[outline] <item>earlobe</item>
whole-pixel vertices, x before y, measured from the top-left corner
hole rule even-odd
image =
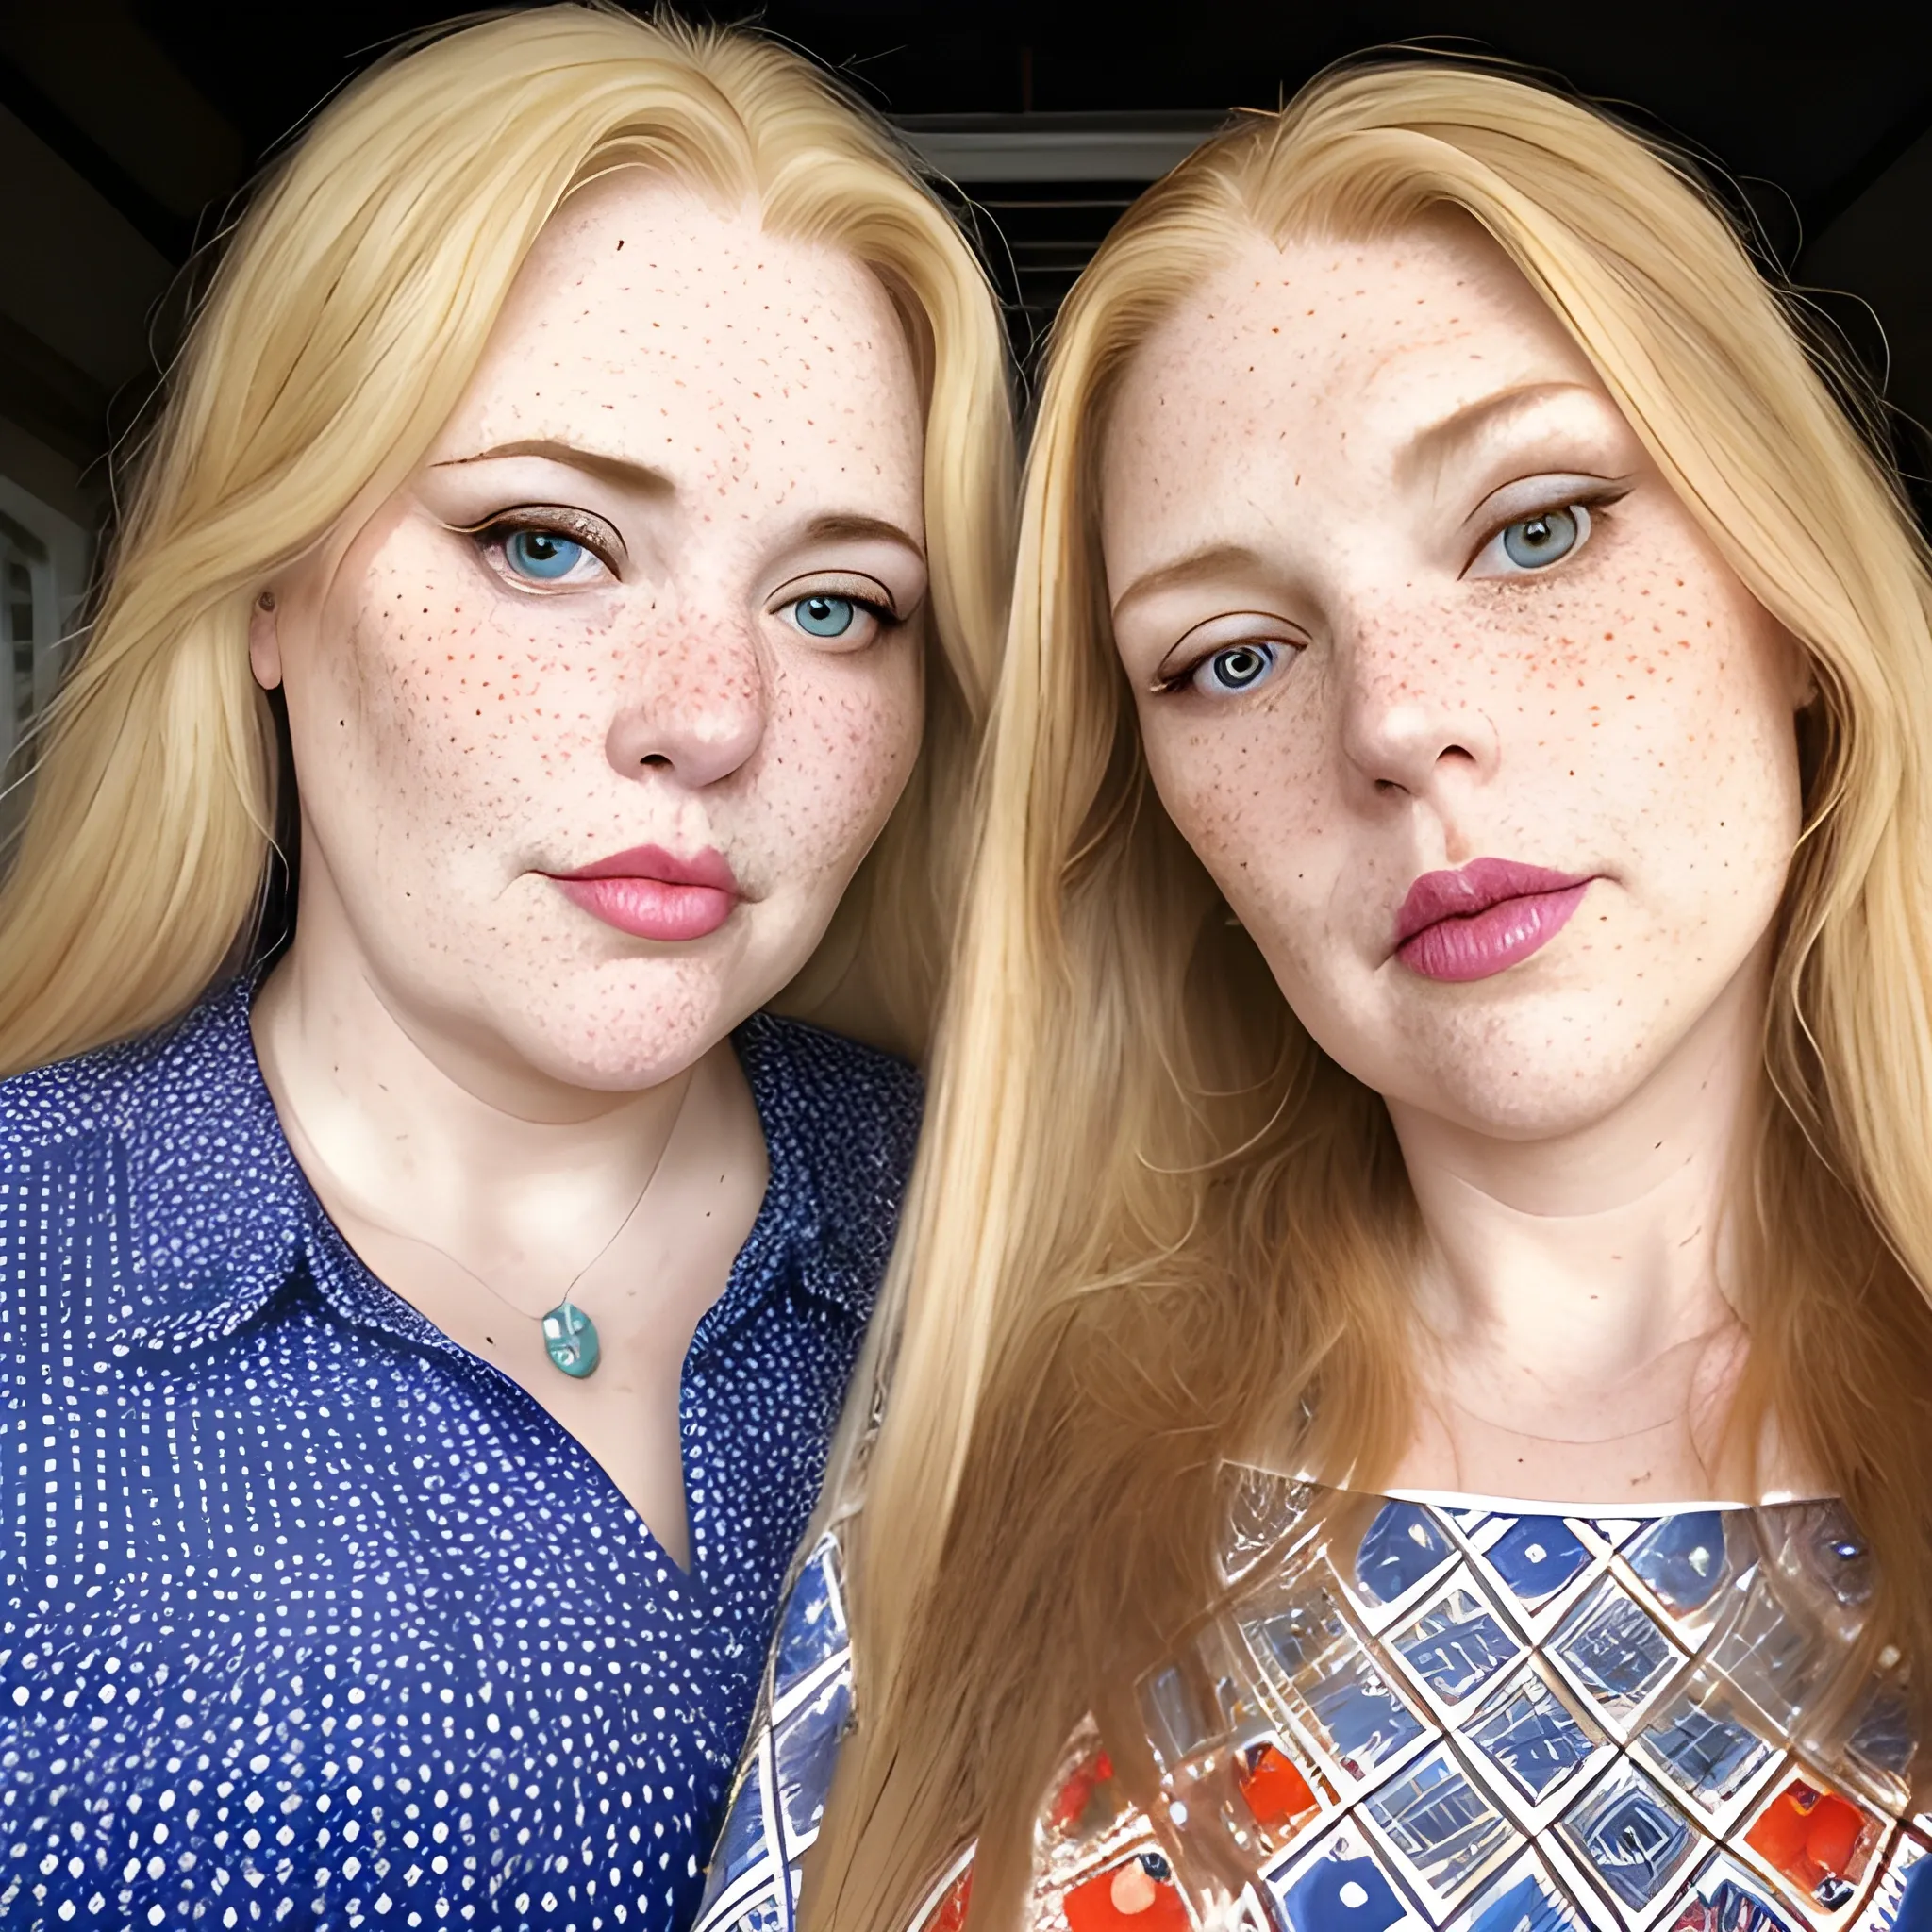
[[[1792,667],[1793,711],[1801,712],[1810,708],[1820,696],[1821,691],[1813,657],[1787,629],[1783,634]]]
[[[275,690],[283,683],[276,616],[276,599],[273,590],[263,590],[251,610],[249,632],[249,655],[251,669],[257,682],[265,691]]]

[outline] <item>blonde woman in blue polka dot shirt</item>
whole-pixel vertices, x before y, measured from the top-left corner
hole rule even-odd
[[[92,625],[41,748],[31,817],[0,910],[0,1183],[5,1551],[0,1594],[0,1922],[681,1926],[693,1912],[779,1594],[885,1262],[919,1118],[918,1053],[957,860],[958,801],[993,667],[1005,576],[1011,428],[997,311],[969,248],[885,135],[798,58],[771,44],[564,6],[442,32],[387,60],[337,100],[262,185],[231,238],[142,461]]]

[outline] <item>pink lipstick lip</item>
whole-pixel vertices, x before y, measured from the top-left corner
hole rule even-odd
[[[575,870],[546,874],[560,881],[596,881],[627,878],[647,879],[673,886],[701,887],[742,897],[733,871],[721,853],[708,847],[685,859],[651,843],[623,851]]]
[[[1470,981],[1496,974],[1540,950],[1570,921],[1596,874],[1572,874],[1502,859],[1481,858],[1457,870],[1425,874],[1413,883],[1397,914],[1394,953],[1405,965],[1425,977],[1444,981]]]
[[[724,924],[743,895],[724,855],[708,848],[684,859],[652,844],[628,849],[570,872],[546,874],[572,902],[611,926],[633,937],[666,942],[686,941],[705,937]]]

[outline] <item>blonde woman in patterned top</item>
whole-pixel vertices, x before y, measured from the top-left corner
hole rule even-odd
[[[1922,1722],[1932,1620],[1928,897],[1932,658],[1926,553],[1856,393],[1690,169],[1586,107],[1489,68],[1410,60],[1325,77],[1281,114],[1247,117],[1143,197],[1102,250],[1058,320],[1030,464],[1016,601],[947,1040],[901,1256],[890,1397],[793,1600],[703,1922],[898,1932],[908,1926],[1167,1932],[1239,1921],[1297,1932],[1864,1932],[1925,1916]]]

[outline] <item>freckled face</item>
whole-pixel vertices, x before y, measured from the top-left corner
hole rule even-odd
[[[526,263],[469,391],[415,476],[323,558],[289,579],[257,673],[285,681],[304,820],[304,918],[313,865],[323,867],[387,1000],[441,1029],[500,1042],[556,1077],[619,1090],[671,1077],[782,987],[807,959],[902,791],[920,746],[924,567],[921,401],[903,332],[881,285],[851,257],[783,240],[640,171],[626,171],[575,197],[552,222]],[[558,878],[614,858],[625,877],[586,889]],[[701,874],[696,886],[641,878],[680,864]]]
[[[1324,1051],[1385,1096],[1482,1130],[1529,1139],[1582,1125],[1625,1098],[1712,1009],[1764,943],[1782,889],[1801,811],[1792,711],[1805,696],[1800,655],[1720,558],[1658,474],[1576,347],[1488,239],[1447,223],[1373,244],[1250,242],[1144,346],[1124,380],[1104,450],[1104,551],[1118,647],[1134,690],[1158,795],[1266,956],[1289,1003]],[[1484,952],[1473,925],[1441,927],[1438,951],[1476,976],[1433,974],[1426,943],[1399,949],[1414,881],[1482,858],[1512,861],[1581,885],[1541,906],[1541,945]],[[1490,917],[1506,941],[1539,913],[1531,895]],[[1477,867],[1461,877],[1494,887],[1499,869]]]

